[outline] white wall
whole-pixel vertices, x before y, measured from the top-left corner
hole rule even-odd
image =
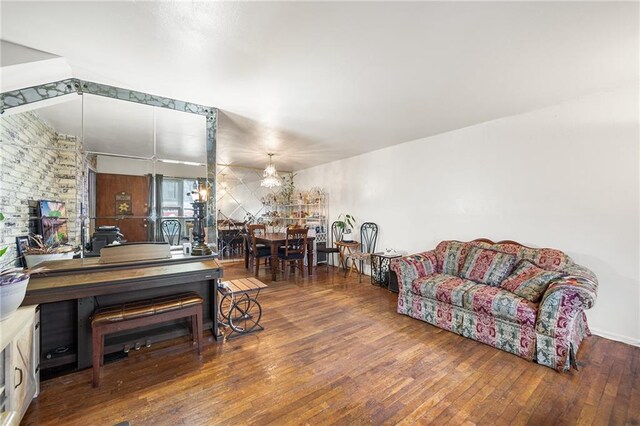
[[[596,273],[600,283],[597,305],[586,313],[594,333],[640,345],[639,149],[638,88],[637,84],[619,90],[592,95],[571,102],[414,141],[300,171],[296,179],[297,186],[324,186],[330,193],[330,217],[332,221],[342,212],[352,213],[360,223],[371,220],[380,226],[378,249],[393,248],[416,252],[434,248],[439,241],[446,239],[469,240],[483,236],[493,240],[512,239],[527,245],[559,248]]]

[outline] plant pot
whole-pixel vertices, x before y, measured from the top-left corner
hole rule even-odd
[[[0,286],[0,322],[15,312],[24,299],[26,293],[26,289],[30,278],[28,277],[20,281]]]
[[[353,234],[350,232],[345,232],[342,237],[342,241],[345,242],[353,242]]]
[[[25,255],[25,260],[28,268],[32,268],[41,262],[71,259],[73,258],[74,253],[72,250],[71,252],[61,253],[41,254],[37,254]]]

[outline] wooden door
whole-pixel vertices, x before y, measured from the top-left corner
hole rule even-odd
[[[143,242],[149,240],[148,229],[149,201],[149,176],[138,176],[100,173],[96,174],[96,217],[95,226],[117,226],[127,242]]]

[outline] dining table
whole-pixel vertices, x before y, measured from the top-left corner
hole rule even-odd
[[[271,255],[271,272],[273,281],[277,281],[277,275],[279,262],[278,255],[278,249],[286,244],[286,233],[266,233],[261,235],[259,234],[254,235],[257,244],[264,244],[270,247]],[[307,246],[306,250],[308,274],[312,276],[314,256],[313,249],[313,244],[316,237],[308,236],[307,239]],[[249,250],[245,249],[245,268],[248,268],[249,262]]]

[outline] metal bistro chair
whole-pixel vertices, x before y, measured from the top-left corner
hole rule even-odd
[[[171,246],[176,245],[180,243],[181,231],[182,226],[179,220],[173,219],[169,219],[167,220],[163,220],[161,226],[163,235]]]
[[[348,271],[349,277],[353,269],[359,272],[359,282],[361,282],[362,274],[365,261],[370,260],[371,255],[375,250],[377,240],[378,230],[377,224],[370,222],[366,222],[361,225],[360,230],[361,243],[359,252],[354,252],[347,255],[347,263],[350,258],[352,263]],[[358,261],[360,268],[355,267],[355,261]],[[347,275],[347,271],[345,271],[345,278]]]
[[[327,242],[327,246],[324,248],[317,248],[317,253],[325,253],[327,259],[326,263],[327,271],[329,264],[329,259],[330,255],[335,254],[339,255],[340,251],[338,247],[333,247],[333,242],[342,241],[343,229],[338,226],[339,221],[334,221],[331,226],[331,233]]]
[[[257,278],[259,272],[260,260],[265,258],[265,268],[268,264],[270,259],[271,253],[270,247],[263,244],[257,244],[255,237],[256,233],[261,233],[264,235],[266,232],[266,225],[262,224],[252,224],[247,227],[248,230],[247,235],[248,240],[247,243],[247,247],[249,254],[249,269],[255,268],[254,274]]]
[[[308,229],[306,228],[288,228],[286,232],[286,242],[284,248],[280,248],[278,255],[286,278],[288,278],[288,268],[285,267],[285,263],[289,263],[289,266],[297,265],[302,277],[304,274],[304,258],[306,253]]]

